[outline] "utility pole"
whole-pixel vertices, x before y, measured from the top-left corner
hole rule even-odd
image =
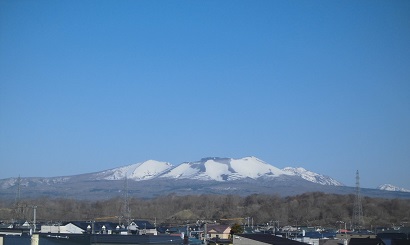
[[[36,231],[36,211],[37,207],[35,204],[33,207],[33,233],[37,232]]]
[[[207,245],[207,224],[205,221],[204,228],[204,245]]]

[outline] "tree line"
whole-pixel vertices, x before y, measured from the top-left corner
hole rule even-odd
[[[172,194],[151,199],[144,199],[133,197],[126,199],[122,196],[105,200],[79,200],[75,199],[43,197],[18,201],[0,200],[0,220],[4,222],[20,219],[33,220],[33,210],[36,206],[36,220],[42,222],[59,222],[85,220],[124,222],[126,216],[132,219],[144,219],[158,224],[165,223],[182,224],[191,223],[201,220],[213,221],[230,224],[250,222],[252,220],[254,224],[265,224],[275,222],[282,226],[286,225],[338,227],[337,222],[343,221],[349,224],[353,213],[354,195],[327,194],[319,192],[315,192],[293,196],[283,197],[276,195],[255,194],[243,197],[235,195],[180,195]],[[363,197],[362,201],[365,227],[390,226],[410,223],[410,199],[390,199]],[[124,210],[129,209],[129,214]]]

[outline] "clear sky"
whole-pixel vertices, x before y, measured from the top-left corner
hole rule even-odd
[[[360,171],[361,186],[373,188],[386,183],[410,189],[410,1],[365,0],[359,1],[284,1],[242,1],[238,0],[206,1],[63,1],[0,0],[0,178],[58,176],[94,172],[152,159],[177,164],[212,156],[239,158],[247,156],[255,156],[277,167],[302,167],[315,172],[328,175],[350,186],[354,186],[356,169]]]

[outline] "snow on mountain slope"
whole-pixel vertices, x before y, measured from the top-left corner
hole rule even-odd
[[[0,185],[0,189],[4,189],[19,185],[22,186],[26,187],[30,185],[30,184],[43,185],[41,184],[47,185],[51,185],[59,183],[63,183],[69,181],[71,177],[52,177],[48,178],[44,177],[32,177],[30,178],[21,178],[19,181],[19,178],[13,178],[5,179]]]
[[[343,184],[327,176],[325,176],[309,171],[303,168],[295,168],[289,167],[280,169],[255,157],[248,157],[237,159],[230,158],[208,157],[195,162],[186,162],[174,167],[173,165],[167,162],[162,162],[151,160],[144,162],[134,164],[92,174],[91,179],[100,180],[117,180],[126,178],[137,181],[147,180],[155,178],[186,179],[209,181],[217,181],[221,182],[244,179],[248,178],[253,179],[268,180],[285,175],[298,177],[311,182],[323,185],[343,186]]]
[[[188,178],[202,180],[206,180],[225,181],[249,178],[255,179],[264,176],[278,176],[287,173],[271,165],[266,163],[255,157],[248,157],[240,159],[222,158],[212,157],[214,158],[205,158],[200,161],[183,163],[171,170],[160,176],[166,178],[183,179]]]
[[[293,175],[298,176],[302,178],[311,182],[316,183],[323,185],[344,186],[342,183],[327,176],[322,175],[312,172],[300,167],[299,168],[287,167],[282,170],[284,171],[290,175]]]
[[[252,178],[257,178],[265,175],[272,176],[278,176],[286,173],[282,170],[271,165],[255,157],[245,157],[247,158],[237,159],[232,159],[231,161],[231,165],[234,170],[242,176],[246,176]]]
[[[176,178],[174,179],[181,178],[189,178],[193,177],[199,173],[200,171],[199,166],[197,166],[191,163],[183,163],[161,175],[161,177]]]
[[[143,180],[151,179],[174,167],[170,163],[150,160],[144,162],[113,169],[100,172],[96,173],[95,179],[115,180],[122,179],[126,177],[129,179],[136,180],[136,181]]]
[[[229,173],[228,166],[222,164],[211,160],[206,160],[202,159],[201,161],[197,162],[189,162],[183,163],[164,174],[160,176],[164,178],[183,179],[188,179],[209,180],[216,180],[220,181],[223,180],[221,176]]]
[[[403,188],[399,187],[389,184],[384,184],[379,186],[378,185],[377,189],[391,191],[397,191],[406,192],[410,192],[410,190]]]

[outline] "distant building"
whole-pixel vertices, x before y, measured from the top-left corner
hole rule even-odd
[[[230,234],[231,228],[229,225],[224,225],[210,224],[207,226],[207,230],[208,238],[213,239],[211,238],[228,239],[230,238]]]
[[[1,223],[0,226],[0,235],[16,235],[20,236],[26,234],[30,234],[32,231],[32,225],[27,221],[21,220],[10,223]]]
[[[149,222],[145,220],[134,220],[129,224],[128,229],[132,234],[145,235],[158,235],[158,231],[157,231],[156,227]]]
[[[118,226],[116,224],[109,222],[93,222],[77,221],[74,221],[61,224],[51,224],[41,225],[40,233],[51,233],[74,234],[80,234],[87,233],[92,234],[90,233],[97,234],[109,234],[116,233],[116,230],[118,230]]]
[[[238,234],[233,236],[233,245],[303,245],[301,244],[306,245],[306,243],[304,243],[284,238],[269,234]]]

